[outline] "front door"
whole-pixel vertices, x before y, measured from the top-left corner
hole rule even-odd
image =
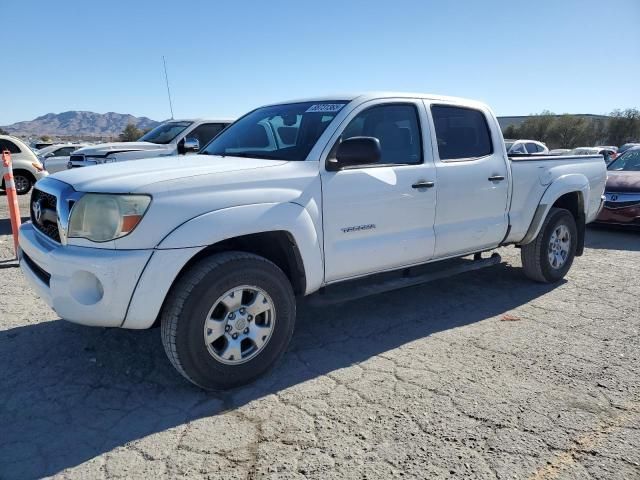
[[[444,257],[493,248],[500,244],[506,235],[508,222],[509,173],[499,133],[491,131],[487,119],[491,113],[478,109],[442,104],[431,104],[430,109],[437,141],[435,162],[437,173],[437,208],[435,224],[436,245],[434,257]]]
[[[353,111],[344,123],[345,127],[335,133],[332,145],[355,136],[375,137],[381,142],[382,158],[379,164],[353,167],[336,172],[322,171],[325,281],[330,282],[424,262],[432,258],[434,249],[435,186],[428,187],[435,179],[435,170],[432,159],[430,142],[424,142],[422,135],[429,139],[429,129],[424,105],[419,101],[403,99],[395,103],[388,100],[368,102]],[[333,147],[330,156],[336,152]]]

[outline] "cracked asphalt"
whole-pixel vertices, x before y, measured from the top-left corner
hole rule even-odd
[[[577,259],[565,282],[552,286],[533,283],[522,277],[518,252],[515,248],[501,248],[504,264],[430,284],[320,309],[300,301],[297,329],[288,352],[274,371],[251,386],[224,394],[207,394],[185,382],[170,366],[161,346],[159,329],[140,331],[88,328],[64,322],[31,292],[18,268],[11,267],[11,244],[4,195],[0,200],[0,479],[59,478],[168,478],[251,479],[255,478],[312,479],[466,478],[495,479],[640,479],[640,233],[589,229],[585,256]],[[20,199],[26,213],[27,198]]]

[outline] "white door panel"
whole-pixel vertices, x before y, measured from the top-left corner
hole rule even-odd
[[[334,173],[327,172],[323,178],[325,253],[325,277],[327,282],[427,261],[432,257],[435,243],[433,228],[435,209],[435,189],[415,189],[411,186],[419,180],[427,180],[429,167],[416,166],[377,167],[348,170]]]
[[[346,169],[337,172],[322,170],[325,283],[429,261],[433,256],[435,244],[434,227],[437,185],[433,188],[412,188],[419,182],[434,182],[436,174],[432,156],[429,121],[422,101],[404,98],[367,101],[353,110],[333,136],[327,148],[331,149],[342,136],[371,136],[379,138],[382,150],[382,164]],[[323,165],[330,152],[325,151],[322,158]]]
[[[504,239],[508,226],[508,207],[510,175],[504,153],[503,141],[495,127],[491,129],[488,125],[498,125],[491,112],[438,103],[428,106],[437,140],[434,146],[436,157],[435,162],[437,173],[437,209],[435,223],[436,246],[435,257],[445,257],[472,251],[494,248]],[[473,153],[474,148],[481,156],[465,158],[466,152]],[[435,117],[433,107],[440,108],[439,121]]]

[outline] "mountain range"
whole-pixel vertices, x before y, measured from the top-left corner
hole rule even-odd
[[[49,113],[30,121],[24,121],[1,127],[5,131],[15,135],[47,135],[70,136],[84,136],[88,135],[107,136],[117,135],[122,132],[128,123],[132,123],[142,130],[151,129],[160,123],[146,117],[138,117],[128,114],[110,112],[103,114],[86,111],[68,111],[57,114]]]

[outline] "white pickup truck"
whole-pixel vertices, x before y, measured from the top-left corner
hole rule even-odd
[[[61,172],[38,182],[31,199],[31,221],[20,230],[20,266],[33,287],[61,318],[91,326],[145,329],[159,323],[166,353],[178,372],[204,389],[223,389],[245,384],[268,370],[284,352],[293,333],[296,314],[295,297],[319,292],[311,298],[345,298],[345,292],[370,292],[417,283],[439,275],[427,272],[412,278],[411,269],[435,267],[453,261],[468,262],[469,268],[495,258],[483,259],[481,253],[509,244],[520,246],[525,275],[539,282],[557,282],[567,273],[575,255],[582,255],[586,223],[595,219],[602,205],[606,174],[601,156],[566,157],[538,156],[508,157],[497,119],[485,104],[461,99],[417,94],[375,94],[306,100],[262,107],[251,111],[215,138],[200,154],[183,159],[178,170],[171,158],[143,160]],[[372,282],[385,278],[380,288],[357,290],[365,278]],[[353,289],[331,285],[355,279]],[[391,271],[404,272],[402,277],[376,274]],[[450,272],[464,271],[464,265],[457,263]],[[474,260],[453,260],[474,254]]]
[[[154,157],[181,155],[195,153],[231,123],[231,119],[217,119],[213,120],[195,119],[188,120],[173,120],[165,122],[148,132],[135,142],[123,142],[105,143],[89,146],[76,150],[71,155],[67,165],[69,169],[74,168]]]

